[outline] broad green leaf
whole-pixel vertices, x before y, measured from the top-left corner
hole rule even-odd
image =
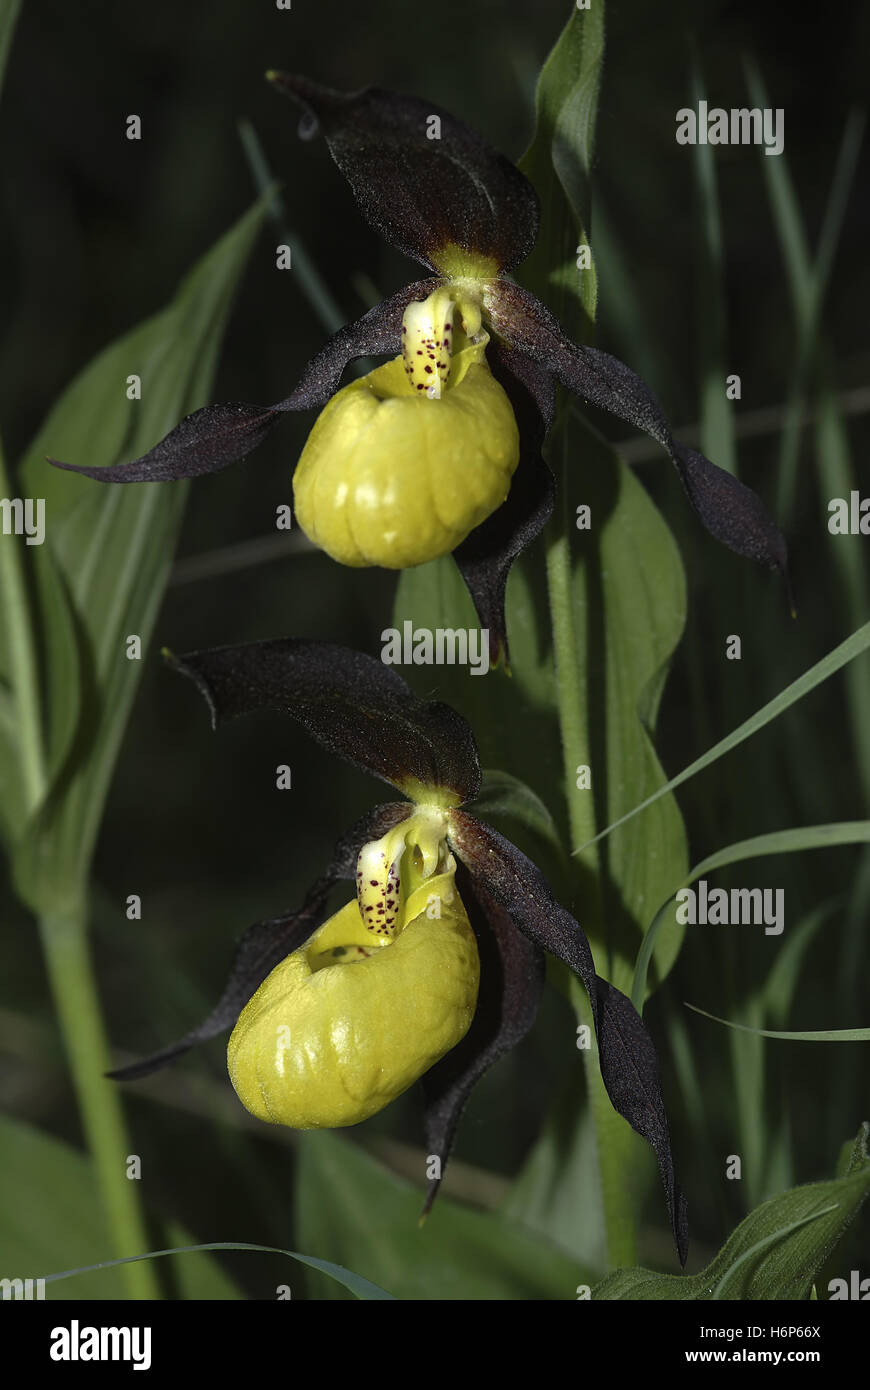
[[[864,1122],[855,1141],[848,1171],[835,1179],[794,1188],[760,1205],[741,1222],[713,1261],[699,1274],[681,1277],[660,1274],[644,1269],[620,1269],[593,1288],[592,1299],[631,1300],[809,1300],[817,1272],[829,1257],[870,1191],[870,1159],[867,1152],[870,1124]]]
[[[568,793],[578,804],[571,822],[575,829],[581,818],[589,828],[615,821],[641,796],[662,788],[666,780],[652,742],[662,691],[672,655],[682,635],[686,612],[686,581],[680,555],[670,530],[632,471],[576,419],[565,428],[572,502],[591,507],[591,530],[576,530],[570,542],[573,550],[572,609],[578,663],[572,675],[573,697],[584,726],[569,759],[569,768],[589,766],[592,790],[568,786]],[[597,869],[601,890],[599,921],[584,920],[595,949],[598,970],[624,992],[629,988],[640,938],[654,905],[686,872],[688,857],[684,825],[674,796],[662,796],[642,828],[614,834],[603,853],[582,862]],[[658,978],[666,976],[678,952],[684,930],[675,923],[655,944]]]
[[[113,1266],[116,1262],[100,1263],[112,1247],[96,1180],[90,1160],[83,1153],[33,1127],[8,1117],[0,1117],[0,1170],[3,1174],[3,1199],[0,1203],[0,1242],[4,1276],[11,1278],[44,1278],[53,1270],[73,1263],[90,1267],[77,1280],[74,1296],[78,1299],[124,1299],[125,1289]],[[216,1262],[201,1253],[178,1265],[179,1290],[185,1298],[239,1299],[239,1291]],[[188,1243],[190,1234],[172,1222],[168,1229],[172,1239]],[[50,1289],[47,1281],[46,1298],[69,1298],[68,1289]]]
[[[604,48],[604,0],[587,10],[574,10],[541,71],[536,89],[536,127],[533,140],[519,166],[537,189],[541,202],[541,226],[537,245],[521,270],[521,280],[547,301],[567,331],[587,337],[596,316],[597,284],[594,260],[586,270],[577,267],[577,248],[587,244],[590,223],[589,180]]]
[[[640,1011],[645,997],[648,967],[660,933],[669,931],[676,919],[674,894],[705,875],[725,866],[751,858],[852,844],[870,843],[870,821],[839,823],[774,832],[736,843],[706,858],[692,869],[660,908],[644,938],[637,959],[632,987],[632,1000]]]
[[[476,1211],[440,1195],[423,1227],[419,1225],[425,1174],[418,1189],[398,1178],[355,1145],[327,1132],[300,1135],[296,1201],[296,1229],[300,1243],[390,1289],[401,1300],[573,1299],[578,1284],[591,1282],[577,1263],[560,1250],[498,1214]],[[344,1296],[334,1285],[318,1286],[318,1296],[332,1298]]]
[[[208,397],[230,304],[265,211],[263,204],[250,210],[197,265],[168,307],[102,352],[73,382],[41,428],[22,465],[21,486],[26,495],[46,499],[46,540],[33,561],[38,572],[39,622],[47,668],[45,802],[15,855],[18,890],[35,910],[54,910],[78,890],[87,872],[114,763],[142,666],[126,656],[126,637],[139,636],[145,661],[174,549],[186,494],[186,484],[107,486],[49,467],[45,455],[100,465],[143,452]],[[127,377],[141,378],[141,400],[127,399]]]

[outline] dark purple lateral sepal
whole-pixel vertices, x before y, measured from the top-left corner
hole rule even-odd
[[[134,460],[108,466],[77,465],[52,458],[48,460],[55,467],[80,474],[99,481],[116,483],[167,482],[214,473],[245,457],[260,445],[281,417],[274,407],[237,403],[204,406],[187,416],[147,453]]]
[[[457,866],[457,885],[477,939],[481,965],[480,990],[474,1020],[464,1039],[423,1076],[421,1083],[425,1102],[425,1151],[440,1158],[441,1177],[430,1179],[422,1215],[428,1214],[440,1187],[459,1120],[472,1089],[489,1068],[509,1052],[525,1037],[536,1018],[544,982],[545,960],[542,950],[517,930],[509,916],[495,903],[482,878],[477,879],[461,864]]]
[[[340,329],[306,367],[296,388],[286,399],[271,406],[237,403],[204,406],[183,419],[167,436],[144,455],[132,461],[103,467],[72,464],[49,458],[54,466],[104,482],[125,483],[171,481],[214,473],[246,457],[261,444],[285,412],[317,408],[325,404],[336,391],[345,368],[352,358],[400,353],[403,312],[412,300],[425,298],[442,282],[437,278],[410,284],[365,314],[361,319]]]
[[[319,743],[349,763],[393,785],[414,799],[422,789],[447,788],[460,802],[472,799],[480,789],[480,769],[476,745],[469,724],[447,704],[419,699],[398,674],[375,658],[331,643],[293,639],[280,639],[213,649],[168,659],[172,667],[194,681],[210,706],[213,723],[262,710],[285,713],[298,720]]]
[[[555,318],[532,294],[510,281],[498,281],[489,286],[487,308],[496,331],[551,372],[562,384],[585,400],[648,434],[665,449],[676,467],[695,513],[710,533],[736,553],[779,570],[787,580],[787,550],[785,540],[754,492],[701,454],[675,442],[658,401],[640,377],[617,358],[593,348],[576,345],[565,336]]]
[[[539,217],[537,194],[525,176],[472,129],[443,109],[426,100],[376,88],[350,93],[335,92],[298,75],[271,72],[268,79],[309,113],[309,119],[301,132],[306,139],[315,133],[310,120],[312,116],[325,137],[335,163],[347,179],[363,215],[393,246],[425,265],[439,269],[439,252],[451,243],[471,253],[494,259],[501,270],[515,267],[531,252],[537,236]]]
[[[511,400],[520,435],[520,461],[505,502],[466,538],[453,554],[475,606],[482,628],[489,630],[490,660],[493,665],[501,658],[509,668],[509,654],[505,615],[505,597],[508,575],[515,560],[536,539],[552,514],[555,490],[553,476],[541,453],[544,435],[552,417],[554,392],[552,378],[527,357],[494,339],[488,350],[489,367]]]
[[[590,946],[579,924],[555,899],[547,881],[535,865],[507,839],[466,812],[455,810],[450,813],[449,842],[453,851],[476,878],[484,880],[488,893],[526,936],[565,963],[581,979],[590,998],[598,1046],[601,1075],[613,1106],[652,1147],[662,1176],[675,1243],[681,1263],[685,1263],[688,1246],[687,1206],[676,1179],[654,1044],[644,1024],[628,998],[596,974]]]
[[[327,898],[332,887],[340,880],[354,878],[358,853],[364,842],[381,837],[410,814],[413,808],[407,803],[387,803],[366,814],[336,845],[332,860],[325,872],[312,886],[298,910],[256,923],[247,929],[239,941],[226,987],[217,1005],[202,1023],[171,1045],[134,1064],[106,1073],[114,1080],[136,1080],[152,1073],[171,1063],[195,1046],[233,1027],[245,1005],[274,968],[286,957],[305,943],[325,920]]]

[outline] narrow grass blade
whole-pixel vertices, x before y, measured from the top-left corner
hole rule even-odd
[[[784,1031],[755,1028],[729,1021],[686,1002],[686,1007],[694,1012],[719,1023],[729,1028],[763,1037],[784,1040],[819,1042],[857,1042],[870,1041],[870,1027],[827,1030],[808,1030]]]
[[[44,1283],[49,1283],[102,1269],[173,1255],[223,1250],[246,1251],[280,1254],[327,1275],[345,1287],[358,1299],[366,1301],[395,1301],[393,1296],[372,1282],[336,1264],[282,1248],[239,1242],[211,1242],[197,1245],[154,1251],[123,1259],[102,1262],[93,1265],[43,1276]]]
[[[690,873],[658,911],[645,937],[638,953],[632,990],[632,1001],[640,1013],[645,994],[647,973],[658,933],[669,920],[671,907],[676,893],[705,874],[734,863],[767,855],[796,852],[870,842],[870,820],[798,828],[770,833],[732,844],[700,862]]]
[[[864,625],[744,722],[700,757],[629,812],[609,825],[597,835],[573,851],[573,855],[579,855],[590,846],[594,844],[708,767],[775,719],[834,674],[870,648],[870,621]]]

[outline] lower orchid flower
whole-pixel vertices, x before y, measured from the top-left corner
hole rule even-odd
[[[629,367],[607,353],[572,342],[540,300],[507,277],[535,247],[539,220],[538,195],[522,173],[462,122],[427,101],[373,88],[346,96],[297,76],[270,72],[269,79],[305,109],[300,135],[323,131],[334,160],[351,185],[362,212],[389,242],[434,272],[433,277],[410,284],[337,333],[309,363],[293,393],[271,407],[238,402],[194,411],[140,459],[107,467],[57,464],[105,482],[166,481],[215,472],[251,453],[286,412],[323,407],[296,468],[294,498],[299,525],[315,543],[344,564],[405,568],[453,552],[491,642],[491,660],[507,654],[504,608],[506,578],[513,562],[540,532],[553,509],[553,478],[540,450],[553,418],[555,383],[655,438],[673,460],[695,513],[709,532],[734,551],[786,573],[786,543],[753,491],[699,453],[674,440],[660,406],[643,381]],[[387,355],[393,360],[339,390],[342,373],[352,358]]]
[[[435,1198],[465,1103],[479,1078],[524,1037],[534,1022],[544,983],[545,951],[555,956],[579,976],[589,996],[603,1081],[614,1108],[650,1143],[658,1160],[679,1257],[685,1263],[688,1237],[685,1202],[676,1180],[653,1040],[630,1000],[596,973],[590,946],[577,920],[557,902],[542,872],[517,847],[467,809],[481,791],[478,751],[468,723],[447,704],[417,698],[398,674],[373,658],[322,642],[280,640],[198,652],[170,662],[195,682],[211,707],[213,722],[261,710],[281,711],[298,720],[323,747],[395,787],[407,799],[379,805],[343,837],[326,872],[312,885],[300,909],[255,924],[242,936],[224,994],[209,1016],[178,1042],[112,1076],[134,1080],[172,1061],[197,1044],[229,1028],[228,1073],[243,1104],[260,1119],[301,1129],[348,1126],[372,1116],[419,1079],[424,1095],[427,1152],[440,1159],[439,1176],[430,1178],[425,1211]],[[356,896],[329,917],[326,903],[333,885],[348,879],[356,882]]]

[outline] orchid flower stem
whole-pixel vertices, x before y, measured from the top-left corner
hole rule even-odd
[[[87,934],[87,909],[84,899],[67,905],[62,912],[47,914],[40,919],[40,931],[46,965],[79,1106],[82,1123],[92,1158],[114,1252],[120,1257],[137,1255],[150,1248],[138,1196],[138,1183],[127,1178],[127,1159],[130,1149],[118,1086],[103,1076],[109,1065],[109,1054]],[[159,1299],[159,1286],[150,1262],[124,1264],[119,1274],[128,1298],[136,1300]]]
[[[591,745],[589,714],[584,675],[587,663],[578,635],[577,609],[582,600],[583,570],[577,571],[572,549],[570,500],[574,492],[567,451],[563,412],[551,436],[551,461],[557,465],[557,506],[547,532],[546,566],[570,840],[572,847],[586,844],[597,832],[594,791],[577,788],[578,769],[588,765],[594,779],[596,762]],[[596,1049],[584,1051],[588,1095],[595,1134],[609,1268],[636,1264],[635,1213],[635,1138],[626,1122],[614,1110],[601,1080]],[[598,844],[574,859],[583,873],[583,894],[579,914],[580,921],[600,928],[603,918]],[[588,1003],[575,998],[581,1023],[592,1025]]]
[[[126,1156],[129,1151],[119,1093],[102,1075],[108,1065],[108,1052],[87,939],[85,904],[67,907],[63,915],[42,917],[40,925],[44,956],[85,1130],[116,1255],[137,1254],[148,1247],[135,1184],[126,1178]],[[19,536],[0,537],[0,580],[7,596],[8,650],[25,808],[29,816],[36,812],[45,795],[47,780],[43,740],[37,652]],[[123,1267],[122,1280],[130,1298],[145,1299],[160,1297],[151,1266],[138,1263]],[[0,492],[11,492],[0,446]]]

